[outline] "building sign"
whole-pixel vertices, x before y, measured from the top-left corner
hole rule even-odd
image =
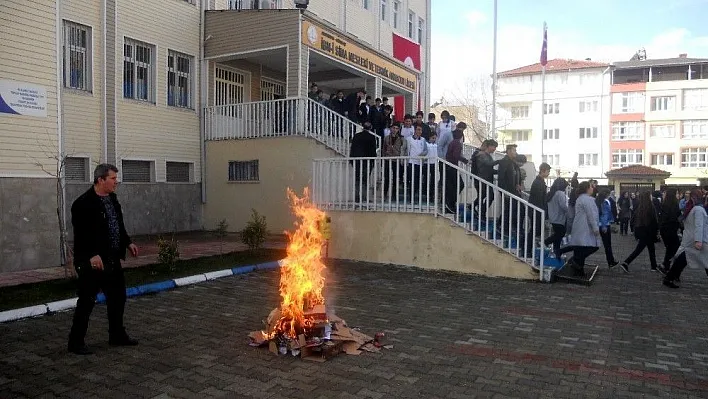
[[[387,60],[371,51],[361,47],[351,40],[319,26],[309,21],[303,21],[302,28],[302,42],[317,51],[326,54],[355,67],[366,71],[398,86],[414,92],[417,86],[417,76],[400,65],[392,61]]]
[[[46,87],[34,85],[28,83],[5,80],[0,80],[0,113],[4,113],[20,115],[43,117],[47,117],[47,102]]]

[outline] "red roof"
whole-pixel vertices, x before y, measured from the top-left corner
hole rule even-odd
[[[609,177],[614,176],[660,176],[667,177],[671,175],[671,173],[666,171],[642,165],[630,165],[628,166],[611,170],[604,174]]]
[[[561,59],[553,59],[547,61],[546,70],[547,73],[572,70],[594,68],[600,68],[609,66],[610,64],[583,60]],[[540,63],[529,65],[514,69],[498,73],[499,76],[510,76],[532,74],[538,74],[542,72],[542,67]]]

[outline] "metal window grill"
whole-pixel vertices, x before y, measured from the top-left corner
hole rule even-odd
[[[228,181],[259,181],[259,160],[250,160],[248,161],[230,161],[228,167]]]
[[[182,182],[187,183],[191,181],[190,174],[191,164],[186,162],[166,162],[166,178],[167,182]]]
[[[86,182],[89,180],[88,165],[89,165],[88,158],[76,157],[66,157],[64,160],[64,169],[65,179],[69,181],[73,181]]]
[[[152,161],[130,160],[122,160],[122,182],[152,182]]]

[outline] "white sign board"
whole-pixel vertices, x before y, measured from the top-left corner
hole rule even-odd
[[[47,117],[47,96],[45,87],[22,82],[4,80],[0,80],[0,113],[4,113],[29,116],[43,117]]]

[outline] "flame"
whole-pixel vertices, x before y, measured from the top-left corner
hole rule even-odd
[[[291,208],[297,219],[294,233],[286,232],[289,241],[286,258],[281,266],[281,272],[279,289],[281,298],[280,311],[280,319],[276,326],[276,331],[290,338],[295,338],[312,324],[312,320],[306,317],[305,312],[315,306],[324,304],[324,298],[322,292],[325,281],[323,274],[325,266],[321,259],[323,246],[326,242],[321,229],[321,224],[326,217],[325,213],[315,207],[309,197],[309,190],[305,188],[303,197],[299,198],[289,187],[287,193]]]

